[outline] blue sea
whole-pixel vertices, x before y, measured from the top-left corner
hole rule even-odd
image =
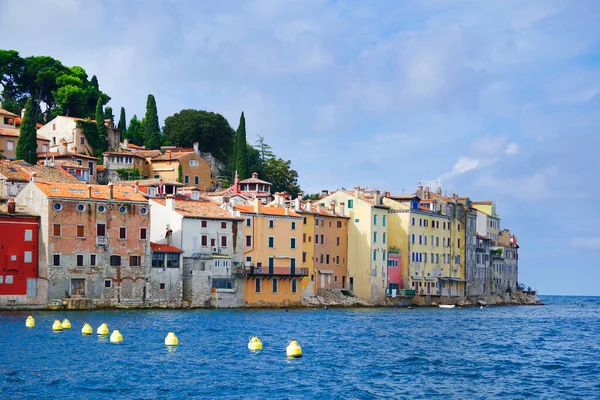
[[[547,296],[541,298],[546,306],[524,306],[450,309],[414,308],[279,310],[229,310],[125,311],[0,313],[0,399],[167,399],[192,398],[264,399],[449,399],[533,398],[537,399],[600,398],[600,297],[563,297]],[[123,343],[114,344],[95,335],[81,336],[81,328],[86,321],[95,329],[103,322],[123,333]],[[296,338],[303,349],[303,358],[287,359],[285,351],[287,341]],[[57,333],[50,330],[53,320],[67,317],[74,328]],[[258,335],[264,344],[263,351],[256,353],[247,350],[250,335]],[[175,331],[181,344],[175,349],[164,347],[164,338],[169,331]],[[36,328],[25,328],[25,318],[30,314],[36,318]]]

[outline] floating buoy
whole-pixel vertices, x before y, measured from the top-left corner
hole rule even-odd
[[[480,309],[483,309],[484,308],[482,304],[480,307]]]
[[[262,343],[257,336],[252,336],[249,341],[248,345],[248,349],[252,351],[262,350],[263,346],[262,347]]]
[[[65,318],[62,322],[62,328],[65,329],[69,329],[71,328],[71,324],[69,320]]]
[[[90,324],[89,323],[85,323],[81,331],[83,335],[91,335],[93,332],[93,330]]]
[[[123,339],[122,335],[118,330],[114,330],[111,335],[110,338],[110,342],[113,343],[119,343],[123,341]]]
[[[109,334],[109,329],[107,324],[105,323],[104,323],[100,325],[97,330],[97,335],[105,336]]]
[[[27,320],[26,318],[26,324],[25,322],[26,327],[27,327],[31,328],[35,326],[35,321],[33,317],[32,316],[28,316]]]
[[[179,343],[178,339],[174,332],[169,332],[165,339],[165,345],[168,346],[177,346]]]
[[[62,331],[63,329],[62,322],[61,324],[60,320],[55,320],[52,326],[52,330],[55,331]]]
[[[288,357],[292,357],[296,358],[302,356],[302,349],[298,343],[295,339],[293,339],[288,342],[288,344],[286,348],[286,353]]]

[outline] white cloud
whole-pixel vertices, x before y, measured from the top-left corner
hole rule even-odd
[[[519,146],[517,143],[511,142],[513,143],[509,143],[506,147],[506,151],[505,149],[506,154],[513,155],[514,155],[519,153]]]
[[[600,249],[600,237],[577,237],[572,239],[571,240],[571,246],[580,248],[595,249]]]

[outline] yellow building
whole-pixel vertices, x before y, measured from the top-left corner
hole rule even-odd
[[[357,186],[354,191],[338,190],[318,201],[328,206],[333,203],[336,214],[348,217],[348,255],[347,259],[348,279],[347,286],[357,297],[379,304],[384,301],[386,294],[387,270],[387,221],[388,207],[383,204],[379,191],[367,191]],[[316,249],[315,253],[319,253],[319,261],[321,249]]]
[[[195,142],[195,149],[166,149],[164,154],[150,158],[152,169],[153,178],[160,178],[174,180],[180,180],[187,187],[194,187],[205,192],[211,190],[212,182],[212,177],[211,168],[208,162],[202,158]]]
[[[283,305],[299,303],[302,295],[301,281],[308,278],[308,270],[300,266],[302,254],[303,217],[290,208],[284,207],[264,207],[259,199],[255,199],[253,205],[235,205],[237,210],[243,219],[245,274],[246,274],[245,299],[248,304],[253,305],[263,304]]]

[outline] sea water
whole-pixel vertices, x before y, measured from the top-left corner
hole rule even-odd
[[[335,399],[458,398],[462,399],[581,398],[600,398],[600,297],[541,297],[547,305],[449,309],[429,308],[385,308],[282,310],[231,310],[125,311],[0,313],[0,399],[45,399],[56,398],[89,399],[121,398],[168,399],[185,398],[278,399]],[[80,329],[87,321],[95,330],[103,322],[123,333],[123,342],[115,345],[97,335],[83,336]],[[289,339],[297,339],[303,350],[303,358],[286,359],[285,347]],[[67,317],[74,328],[60,332],[51,332],[52,321]],[[247,349],[248,338],[257,334],[263,343],[263,350],[255,353]],[[180,346],[167,349],[163,340],[170,330],[176,332]],[[30,314],[36,318],[36,328],[25,328],[25,318]]]

